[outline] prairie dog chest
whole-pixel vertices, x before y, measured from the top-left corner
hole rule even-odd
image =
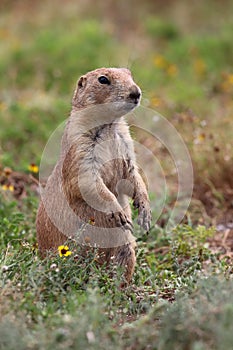
[[[94,138],[95,136],[95,143],[93,149],[93,159],[95,168],[100,172],[102,178],[105,177],[105,183],[111,184],[117,180],[128,177],[128,173],[131,172],[134,166],[135,159],[134,151],[133,142],[128,131],[124,132],[115,126],[110,124],[111,125],[104,126],[100,129],[95,131]]]
[[[105,125],[102,126],[94,132],[94,142],[95,140],[94,148],[94,152],[97,157],[107,161],[107,159],[111,160],[119,158],[126,159],[130,159],[134,160],[134,151],[133,142],[127,128],[127,132],[121,131],[118,127],[113,124]]]

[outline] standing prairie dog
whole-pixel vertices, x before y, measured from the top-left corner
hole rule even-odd
[[[49,177],[45,188],[41,190],[41,200],[38,211],[36,223],[38,244],[40,252],[44,257],[48,250],[57,250],[58,246],[64,244],[70,236],[84,247],[98,247],[103,262],[114,262],[125,267],[125,275],[126,281],[130,281],[134,270],[135,262],[135,240],[132,234],[131,210],[128,199],[132,197],[134,207],[138,209],[138,223],[146,231],[150,229],[151,213],[146,186],[139,173],[136,163],[133,142],[123,116],[139,105],[141,96],[141,89],[134,83],[130,70],[123,68],[101,68],[87,73],[79,79],[73,96],[71,113],[66,125],[62,140],[60,155],[58,161]]]

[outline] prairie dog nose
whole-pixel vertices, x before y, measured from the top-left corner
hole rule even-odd
[[[130,98],[128,99],[134,100],[132,101],[136,104],[138,103],[141,96],[141,92],[139,88],[135,85],[134,85],[130,88],[130,92],[128,97]]]

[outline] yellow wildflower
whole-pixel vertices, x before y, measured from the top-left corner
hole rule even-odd
[[[202,76],[206,73],[206,66],[205,62],[201,59],[196,59],[193,64],[194,70],[197,75]]]
[[[233,74],[229,74],[227,77],[227,80],[230,86],[231,84],[233,87]]]
[[[176,65],[169,62],[166,58],[161,55],[156,55],[154,59],[154,65],[158,68],[159,68],[169,75],[169,76],[173,77],[173,76],[177,75],[178,71],[178,69]]]
[[[206,137],[205,133],[199,133],[195,139],[194,142],[196,144],[200,144],[204,142],[206,138]]]
[[[68,246],[67,246],[62,245],[58,247],[58,249],[60,257],[66,257],[72,254],[72,252],[70,251]]]
[[[5,184],[3,186],[2,184],[2,189],[5,191],[9,190],[11,192],[15,191],[14,190],[14,186],[13,185]]]
[[[32,163],[28,166],[28,169],[30,172],[37,173],[39,172],[39,168],[36,164]]]
[[[154,59],[154,65],[159,68],[163,69],[167,67],[167,63],[168,64],[166,59],[161,55],[156,55]]]
[[[176,65],[174,64],[169,64],[167,67],[166,71],[168,75],[172,77],[177,75],[178,71],[178,69]]]
[[[223,72],[222,75],[222,83],[220,85],[221,90],[224,92],[228,93],[232,91],[233,89],[233,74],[228,74]]]
[[[161,101],[160,98],[159,98],[155,96],[151,98],[151,102],[152,106],[157,107],[161,105]]]

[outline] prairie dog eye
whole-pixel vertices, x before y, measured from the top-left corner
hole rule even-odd
[[[104,84],[110,85],[110,81],[109,80],[106,76],[103,75],[98,78],[99,83]]]

